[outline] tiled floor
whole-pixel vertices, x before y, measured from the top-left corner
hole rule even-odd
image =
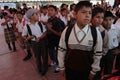
[[[18,42],[17,45],[17,51],[15,52],[9,51],[6,44],[4,40],[4,36],[3,33],[0,32],[0,80],[64,80],[63,77],[64,76],[62,76],[58,73],[59,74],[52,73],[54,72],[54,68],[49,68],[48,72],[45,77],[43,77],[37,73],[36,65],[35,64],[35,60],[33,56],[32,59],[28,60],[30,61],[25,62],[22,60],[25,56],[26,54],[24,50],[18,45]]]

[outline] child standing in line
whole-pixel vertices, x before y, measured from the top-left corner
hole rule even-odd
[[[16,37],[14,31],[14,29],[12,25],[13,21],[11,21],[7,13],[5,11],[3,14],[3,19],[1,21],[1,25],[4,29],[4,31],[5,39],[9,49],[10,50],[16,51],[15,40],[16,42]],[[12,49],[11,44],[11,42],[13,47]]]
[[[108,40],[109,38],[108,45],[108,50],[109,48],[108,52],[105,57],[105,64],[104,73],[106,76],[106,77],[110,75],[112,72],[114,62],[115,56],[116,56],[120,53],[119,42],[120,34],[118,30],[116,29],[112,23],[113,23],[114,16],[113,15],[110,11],[105,11],[104,17],[103,26],[108,32]]]
[[[61,36],[60,42],[59,43],[58,58],[60,70],[61,70],[60,73],[64,73],[65,70],[65,74],[66,80],[93,80],[94,76],[95,76],[96,72],[100,70],[100,65],[99,67],[101,56],[102,58],[102,38],[100,32],[95,28],[91,28],[89,24],[91,20],[92,12],[92,4],[88,1],[80,1],[80,2],[76,4],[75,11],[75,17],[76,21],[75,25],[71,28],[71,27],[67,27],[63,32]],[[95,32],[96,35],[91,34]],[[70,31],[69,33],[67,32]],[[71,32],[70,30],[71,29]]]

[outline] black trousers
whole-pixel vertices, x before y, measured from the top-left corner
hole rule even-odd
[[[117,56],[116,61],[116,69],[120,70],[120,52]]]
[[[111,74],[112,73],[113,65],[115,57],[115,55],[113,51],[114,50],[109,50],[105,57],[105,63],[104,74]]]
[[[46,43],[46,41],[44,39],[42,40],[38,43],[34,41],[31,41],[32,45],[32,48],[35,56],[38,69],[38,72],[44,74],[47,72],[48,68],[48,51]]]
[[[75,71],[68,68],[65,68],[65,72],[66,80],[90,80],[88,79],[89,73],[89,71]]]

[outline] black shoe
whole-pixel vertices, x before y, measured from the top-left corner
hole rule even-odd
[[[9,46],[9,50],[12,50],[11,46],[10,48]]]
[[[41,72],[41,75],[44,76],[45,76],[46,72]]]
[[[27,61],[27,60],[31,59],[32,55],[28,56],[26,56],[23,60],[23,61]]]

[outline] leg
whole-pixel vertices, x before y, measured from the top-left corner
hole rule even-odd
[[[23,61],[27,61],[27,60],[31,59],[32,55],[30,49],[27,49],[27,55],[23,60]]]
[[[12,50],[10,43],[7,43],[9,50]]]
[[[38,71],[40,74],[42,70],[41,61],[41,53],[40,55],[41,49],[39,48],[41,48],[39,43],[33,42],[32,44],[33,46],[32,47],[36,60]]]
[[[116,61],[116,69],[119,70],[120,70],[120,52],[117,56]]]
[[[16,50],[15,42],[12,42],[13,47],[13,51],[17,51]]]
[[[55,47],[54,52],[54,60],[57,65],[58,65],[58,57],[57,59],[58,51],[58,47]]]
[[[42,45],[41,49],[42,61],[43,61],[42,68],[42,75],[45,75],[48,69],[48,50],[46,44],[46,43]]]
[[[115,56],[112,51],[108,51],[108,52],[105,59],[105,66],[104,71],[105,69],[105,74],[111,74],[112,72],[113,64]]]

